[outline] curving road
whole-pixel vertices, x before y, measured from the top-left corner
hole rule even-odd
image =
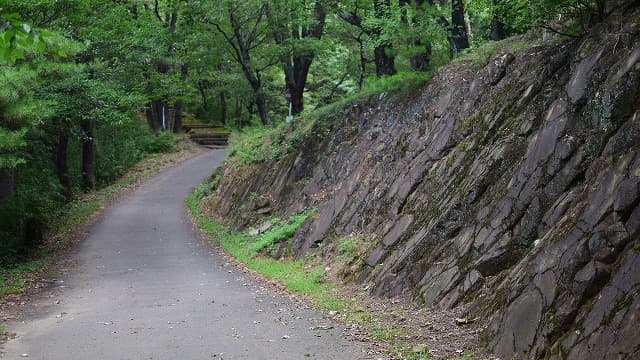
[[[6,324],[7,330],[16,334],[16,338],[5,344],[2,358],[11,359],[73,360],[116,359],[120,360],[157,359],[175,360],[218,359],[361,359],[363,352],[358,346],[343,339],[339,329],[334,329],[322,315],[279,295],[228,263],[199,238],[186,214],[183,200],[192,188],[205,179],[224,159],[224,151],[219,150],[206,153],[160,174],[108,209],[73,256],[75,264],[48,296],[42,296],[21,315],[22,319]]]

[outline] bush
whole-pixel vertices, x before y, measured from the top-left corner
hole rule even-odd
[[[175,140],[172,133],[166,131],[162,131],[152,135],[145,137],[143,144],[143,151],[147,153],[166,153],[170,152],[175,151]]]

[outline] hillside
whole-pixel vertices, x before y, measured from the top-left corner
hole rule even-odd
[[[364,253],[341,272],[345,280],[371,284],[372,296],[392,296],[409,293],[426,307],[468,306],[470,314],[488,324],[483,334],[489,350],[508,358],[640,358],[640,340],[636,328],[640,313],[640,11],[637,6],[592,29],[588,35],[578,39],[555,37],[544,42],[533,35],[500,42],[489,54],[477,53],[445,66],[424,86],[397,94],[377,94],[353,100],[309,125],[305,133],[293,132],[282,143],[281,155],[248,164],[233,157],[218,173],[222,178],[210,202],[215,216],[231,219],[241,228],[260,221],[264,214],[292,214],[315,206],[319,214],[306,221],[290,243],[281,244],[298,257],[317,252],[331,262],[340,237],[358,235]]]

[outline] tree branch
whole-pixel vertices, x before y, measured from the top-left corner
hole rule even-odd
[[[205,19],[206,22],[214,26],[219,33],[223,36],[229,45],[233,48],[237,62],[241,62],[242,57],[240,51],[236,45],[233,40],[224,30],[218,23],[210,21],[209,19]]]
[[[352,25],[353,25],[359,28],[364,31],[365,31],[362,24],[362,18],[354,13],[344,10],[339,13],[340,18]]]
[[[159,10],[159,2],[158,0],[154,0],[154,12],[156,16],[160,22],[164,22],[164,21],[160,15]]]
[[[254,25],[252,29],[249,33],[246,39],[246,42],[249,46],[256,38],[256,34],[258,30],[259,24],[260,24],[265,13],[265,10],[266,4],[263,4],[259,11],[258,16]]]

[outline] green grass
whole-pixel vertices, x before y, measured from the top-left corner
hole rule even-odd
[[[199,186],[187,199],[187,205],[199,228],[213,239],[229,254],[248,268],[270,279],[278,282],[291,292],[310,297],[319,308],[329,310],[341,310],[347,308],[352,302],[333,295],[332,290],[336,287],[325,280],[325,269],[321,266],[312,266],[300,260],[292,259],[279,260],[262,255],[262,251],[271,247],[277,243],[291,238],[306,219],[315,212],[311,210],[294,215],[287,219],[271,219],[272,227],[258,236],[251,236],[248,230],[242,231],[236,231],[222,222],[209,219],[204,216],[200,207],[200,202],[203,196],[214,186],[210,183]]]
[[[466,49],[458,56],[453,60],[457,62],[460,61],[471,61],[476,69],[479,69],[487,65],[494,54],[497,53],[500,48],[500,43],[492,41],[483,42],[479,47]]]
[[[505,51],[515,53],[527,47],[532,46],[533,42],[525,40],[519,36],[515,36],[499,42],[491,41],[485,41],[474,47],[465,50],[452,61],[458,62],[465,61],[471,61],[475,69],[479,69],[487,65],[492,57],[500,51]]]

